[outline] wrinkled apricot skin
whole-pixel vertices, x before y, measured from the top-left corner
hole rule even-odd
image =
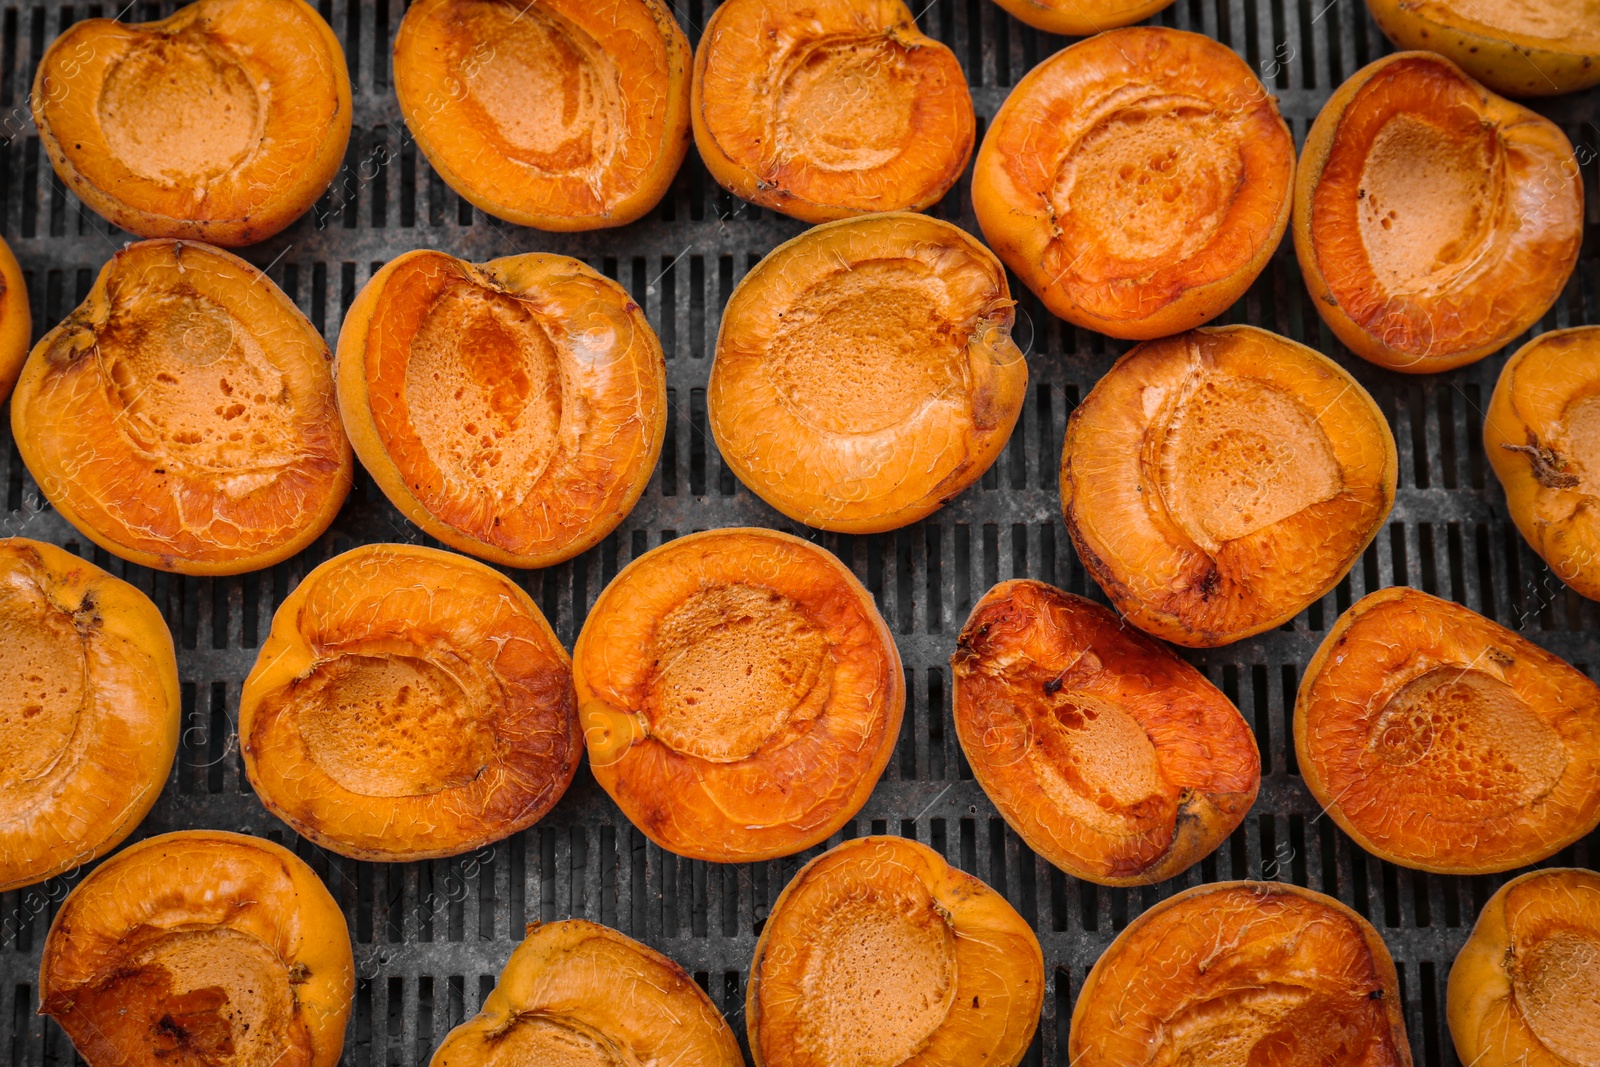
[[[1593,0],[1470,0],[1367,0],[1367,7],[1383,32],[1400,49],[1427,50],[1443,54],[1480,82],[1494,90],[1512,96],[1546,96],[1582,90],[1600,83],[1600,4]]]
[[[98,17],[73,24],[47,48],[33,82],[32,111],[42,142],[60,179],[76,196],[114,225],[143,237],[181,238],[232,247],[253,244],[281,231],[311,207],[341,167],[351,131],[351,87],[343,50],[331,29],[311,5],[300,0],[198,0],[158,23],[126,24]]]
[[[104,862],[69,894],[51,925],[40,967],[40,1013],[55,1017],[89,1067],[154,1067],[159,1064],[228,1064],[232,1067],[333,1067],[339,1061],[356,981],[350,940],[343,913],[310,867],[287,849],[264,839],[224,831],[194,830],[165,834],[133,845]]]
[[[394,42],[394,81],[402,117],[431,165],[456,192],[489,215],[549,231],[581,231],[625,225],[644,216],[662,199],[689,148],[690,45],[665,0],[540,0],[419,0],[408,7]]]
[[[314,842],[352,858],[387,862],[453,856],[498,841],[538,821],[569,786],[582,751],[569,659],[535,603],[519,586],[482,563],[451,553],[416,546],[379,544],[352,549],[313,570],[280,606],[240,699],[239,728],[246,772],[267,808]]]
[[[1205,328],[1137,346],[1121,358],[1075,410],[1068,423],[1060,477],[1067,529],[1086,569],[1130,622],[1156,637],[1191,647],[1215,647],[1269,630],[1293,618],[1335,586],[1381,528],[1394,503],[1397,470],[1395,442],[1382,412],[1360,384],[1332,360],[1295,342],[1252,326]]]
[[[1028,846],[1071,875],[1106,885],[1149,885],[1179,874],[1216,848],[1242,822],[1260,787],[1260,760],[1254,736],[1238,710],[1202,674],[1165,647],[1130,628],[1113,611],[1035,580],[1000,582],[973,609],[951,658],[955,727],[963,750],[982,789]]]
[[[1088,36],[1141,21],[1170,6],[1173,0],[994,0],[999,6],[1024,23],[1051,33],[1068,36]]]
[[[0,238],[0,404],[9,396],[28,354],[32,323],[25,281],[21,268],[6,242]]]
[[[1028,373],[1025,358],[1010,337],[1015,312],[1003,266],[979,242],[950,224],[912,213],[890,213],[821,225],[777,248],[740,281],[723,313],[708,390],[709,423],[721,454],[739,478],[767,503],[795,520],[824,529],[854,533],[884,532],[926,517],[983,475],[1007,443],[1025,401]]]
[[[1111,1067],[1143,1067],[1148,1064],[1216,1062],[1219,1047],[1227,1049],[1229,1062],[1269,1065],[1358,1064],[1368,1067],[1411,1067],[1397,972],[1388,950],[1371,924],[1334,898],[1287,883],[1238,881],[1202,885],[1180,892],[1144,912],[1113,941],[1086,978],[1072,1015],[1068,1060]]]
[[[743,1060],[732,1030],[706,994],[678,964],[644,945],[609,928],[580,919],[529,925],[525,940],[515,949],[478,1015],[452,1030],[432,1056],[431,1067],[506,1067],[511,1064],[680,1064],[698,1067],[743,1067]]]
[[[901,661],[892,637],[865,588],[835,556],[799,538],[765,529],[725,529],[682,536],[634,560],[601,592],[577,640],[573,656],[574,678],[591,769],[632,823],[658,845],[682,856],[719,862],[757,861],[789,855],[824,841],[856,814],[878,781],[898,737],[906,699]]]
[[[940,200],[965,170],[975,142],[975,116],[966,79],[952,50],[918,31],[912,12],[901,0],[725,0],[709,19],[695,58],[691,111],[695,142],[713,178],[740,198],[814,224],[871,212],[921,210]]]
[[[666,421],[666,372],[662,349],[643,312],[620,285],[569,256],[529,253],[475,265],[435,251],[417,250],[397,257],[377,272],[357,297],[341,327],[335,368],[341,413],[357,454],[391,502],[424,531],[455,548],[509,567],[543,567],[569,559],[604,539],[628,514],[647,485],[663,443]]]
[[[33,348],[12,398],[11,420],[18,451],[46,498],[76,529],[108,551],[141,565],[193,575],[228,575],[267,567],[300,551],[326,531],[349,492],[354,462],[337,412],[327,346],[310,322],[265,274],[220,248],[159,239],[126,245],[104,266],[84,302]]]
[[[0,539],[0,732],[0,892],[30,884],[84,865],[115,847],[137,826],[157,799],[169,773],[178,742],[180,711],[178,675],[170,631],[155,605],[137,589],[58,547],[22,538]]]
[[[902,837],[877,836],[849,840],[804,865],[778,898],[760,934],[749,973],[745,1022],[755,1067],[828,1067],[846,1063],[869,1067],[966,1067],[973,1064],[1014,1067],[1025,1053],[1037,1027],[1044,991],[1043,956],[1034,932],[1002,896],[980,880],[952,867],[933,849]]]
[[[1450,971],[1447,996],[1447,1021],[1460,1062],[1485,1067],[1595,1067],[1600,1058],[1600,874],[1573,868],[1554,868],[1530,872],[1508,882],[1490,898]]]
[[[1385,57],[1358,71],[1335,92],[1311,126],[1296,182],[1293,223],[1296,251],[1314,305],[1340,340],[1358,355],[1389,370],[1430,374],[1466,365],[1494,352],[1537,322],[1559,297],[1577,261],[1584,214],[1580,171],[1569,140],[1552,121],[1484,89],[1447,59],[1431,52],[1402,52]]]
[[[1295,162],[1293,141],[1273,98],[1232,50],[1199,34],[1157,27],[1137,27],[1098,34],[1047,59],[1022,79],[1000,107],[978,152],[972,183],[973,208],[988,244],[1053,313],[1069,322],[1119,338],[1152,339],[1194,328],[1223,312],[1243,295],[1274,253],[1288,224]]]
[[[1522,637],[1461,606],[1406,587],[1394,587],[1364,596],[1335,623],[1306,668],[1294,709],[1295,747],[1307,787],[1338,825],[1367,851],[1396,864],[1438,873],[1485,874],[1509,870],[1550,856],[1600,826],[1600,688],[1577,670]]]

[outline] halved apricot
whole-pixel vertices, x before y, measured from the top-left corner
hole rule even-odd
[[[1478,81],[1499,92],[1515,96],[1546,96],[1585,89],[1600,83],[1600,2],[1587,0],[1368,0],[1368,9],[1382,30],[1398,48],[1435,51],[1448,57]]]
[[[603,4],[574,0],[416,0],[406,10],[394,43],[394,77],[401,115],[431,165],[457,193],[490,215],[549,231],[576,231],[625,225],[650,212],[666,191],[689,149],[690,45],[664,0],[612,0]]]
[[[317,201],[341,167],[351,131],[351,87],[343,50],[329,26],[305,0],[198,0],[158,23],[128,24],[98,17],[73,24],[48,47],[34,77],[31,105],[40,138],[61,181],[87,205],[115,225],[143,237],[175,237],[234,247],[258,242],[284,229]]]
[[[1338,825],[1366,850],[1396,864],[1440,873],[1475,874],[1499,872],[1544,859],[1600,826],[1600,689],[1582,673],[1520,636],[1460,605],[1399,586],[1368,594],[1338,619],[1305,669],[1294,711],[1295,747],[1307,787]]]
[[[745,1018],[755,1067],[891,1067],[912,1063],[929,1067],[1016,1067],[1037,1029],[1044,991],[1043,956],[1033,931],[1004,898],[979,879],[955,869],[929,847],[901,837],[876,836],[847,841],[804,865],[778,898],[759,938],[749,973]]]
[[[449,545],[506,566],[542,567],[571,558],[603,539],[630,511],[647,485],[663,443],[666,411],[666,373],[662,349],[643,312],[622,287],[574,258],[533,252],[473,265],[438,251],[418,250],[400,255],[377,272],[358,295],[342,325],[335,368],[340,408],[356,452],[388,498],[407,518]]]
[[[893,529],[928,515],[983,475],[1007,442],[1025,400],[1028,372],[1023,355],[1011,338],[1014,311],[1004,268],[985,247],[956,226],[913,213],[892,213],[820,225],[770,252],[736,287],[723,314],[708,390],[709,422],[722,457],[746,485],[779,511],[811,526],[859,534]]]
[[[1543,316],[1560,294],[1577,261],[1583,218],[1582,180],[1571,144],[1554,122],[1486,90],[1440,54],[1405,51],[1382,58],[1357,72],[1334,93],[1311,127],[1296,182],[1293,231],[1297,255],[1316,308],[1340,340],[1358,355],[1392,370],[1429,374],[1471,363],[1500,348]]]
[[[1130,628],[1111,610],[1037,581],[1017,580],[997,584],[974,607],[951,658],[955,727],[963,750],[982,789],[1030,848],[1073,876],[1108,885],[1148,885],[1179,874],[1216,848],[1244,819],[1260,787],[1260,760],[1254,735],[1236,707],[1199,672],[1166,647]]]
[[[14,393],[10,418],[18,450],[44,495],[83,534],[112,553],[145,566],[197,575],[233,574],[269,566],[301,550],[326,531],[349,491],[354,467],[335,401],[328,346],[303,314],[260,270],[219,248],[160,239],[127,245],[108,261],[82,304],[33,348]]]
[[[31,337],[32,321],[25,281],[20,267],[8,244],[0,238],[0,404],[9,396],[28,354]]]
[[[1460,1062],[1478,1067],[1594,1067],[1600,1063],[1600,874],[1582,869],[1560,868],[1530,872],[1509,882],[1490,898],[1449,973],[1446,1016]]]
[[[1397,972],[1388,950],[1372,924],[1334,898],[1290,884],[1240,881],[1201,885],[1176,894],[1146,911],[1120,934],[1091,969],[1073,1011],[1068,1049],[1069,1061],[1120,1067],[1153,1064],[1222,1063],[1246,1065],[1362,1065],[1366,1067],[1411,1067]]]
[[[1088,36],[1141,21],[1170,6],[1173,0],[994,0],[999,6],[1021,21],[1050,33],[1071,36]]]
[[[978,153],[972,185],[973,206],[987,242],[1053,313],[1077,325],[1122,338],[1147,339],[1181,332],[1215,317],[1241,297],[1268,262],[1288,225],[1294,165],[1294,143],[1272,97],[1237,53],[1203,35],[1158,27],[1138,27],[1099,34],[1059,52],[1026,75],[1001,105]]]
[[[86,864],[119,844],[147,814],[165,783],[177,748],[180,713],[178,674],[170,632],[156,606],[136,588],[54,546],[22,538],[0,539],[0,740],[0,892],[36,882]]]
[[[1222,645],[1281,625],[1333,588],[1372,539],[1393,507],[1397,472],[1396,445],[1384,416],[1368,393],[1338,364],[1303,345],[1252,326],[1201,329],[1134,347],[1103,377],[1069,419],[1060,479],[1067,527],[1085,567],[1129,621],[1158,637],[1195,648]]]
[[[430,1067],[511,1067],[518,1064],[574,1067],[670,1064],[698,1067],[743,1067],[743,1059],[732,1031],[708,996],[678,964],[648,947],[609,928],[580,919],[529,925],[525,939],[513,952],[477,1016],[454,1028],[433,1055]]]
[[[1600,327],[1590,326],[1544,333],[1517,351],[1505,364],[1493,394],[1484,429],[1485,450],[1505,491],[1510,516],[1528,542],[1562,580],[1585,596],[1600,600]]]
[[[231,1067],[333,1067],[339,1061],[356,981],[351,946],[343,913],[309,866],[284,847],[256,837],[214,830],[189,830],[157,836],[127,848],[102,864],[69,894],[51,925],[40,967],[40,1012],[55,1017],[90,1067],[135,1064],[227,1064]]]
[[[239,732],[246,771],[266,807],[308,838],[343,855],[370,860],[410,860],[455,855],[507,837],[540,819],[567,790],[580,757],[581,740],[568,656],[535,603],[521,587],[485,565],[452,553],[416,546],[375,544],[349,551],[315,568],[281,604],[240,697]]]
[[[764,529],[727,529],[682,536],[634,560],[605,588],[589,614],[574,648],[574,678],[594,776],[633,823],[655,843],[682,856],[721,862],[757,861],[787,855],[820,843],[856,814],[876,784],[898,738],[906,698],[899,652],[869,593],[835,556],[796,537]]]
[[[974,110],[964,73],[951,49],[918,31],[912,12],[901,0],[725,0],[709,19],[695,58],[691,111],[695,141],[712,177],[741,198],[811,223],[871,212],[921,210],[942,198],[966,168],[975,140]]]

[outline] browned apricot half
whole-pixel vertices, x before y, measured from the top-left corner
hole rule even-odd
[[[1030,848],[1073,876],[1108,885],[1151,884],[1178,875],[1213,850],[1239,825],[1255,800],[1260,781],[1260,760],[1254,735],[1236,707],[1200,673],[1165,646],[1130,628],[1111,610],[1037,581],[1000,582],[973,609],[951,658],[955,728],[962,748],[982,789]]]
[[[1087,570],[1130,622],[1161,638],[1192,647],[1217,646],[1268,630],[1292,618],[1335,586],[1383,524],[1393,505],[1397,472],[1396,446],[1387,422],[1371,396],[1337,363],[1295,342],[1252,326],[1206,328],[1137,346],[1120,359],[1070,416],[1060,480],[1068,530]]]
[[[978,153],[972,185],[974,210],[987,242],[1053,313],[1079,326],[1122,338],[1150,339],[1196,327],[1224,311],[1243,295],[1276,250],[1288,223],[1294,167],[1294,143],[1272,97],[1237,53],[1203,35],[1158,27],[1137,27],[1099,34],[1059,52],[1026,75],[1001,105]]]
[[[165,783],[177,748],[180,713],[178,676],[171,633],[155,605],[141,591],[60,548],[23,538],[0,539],[0,796],[0,891],[27,885],[82,866],[119,844],[147,814]]]
[[[1600,327],[1589,326],[1544,333],[1516,352],[1503,368],[1491,400],[1484,430],[1485,451],[1504,489],[1510,515],[1524,537],[1561,580],[1585,596],[1600,600]]]
[[[1474,78],[1498,92],[1516,96],[1545,96],[1581,90],[1600,83],[1600,3],[1595,0],[1366,0],[1374,19],[1397,48],[1435,51],[1448,57]]]
[[[688,151],[691,47],[665,0],[539,0],[417,0],[407,8],[394,44],[394,80],[402,117],[434,170],[460,195],[490,215],[549,231],[577,231],[625,225],[647,214],[662,198]]]
[[[68,895],[50,927],[40,969],[40,1012],[55,1017],[89,1067],[226,1064],[230,1067],[334,1067],[340,1057],[355,984],[351,944],[343,912],[309,866],[290,851],[268,840],[223,831],[191,830],[161,835],[131,846],[103,863]]]
[[[314,569],[281,604],[240,697],[239,731],[246,772],[267,807],[305,837],[348,857],[372,860],[411,860],[455,855],[497,841],[538,821],[567,790],[581,755],[581,743],[569,658],[536,605],[523,589],[488,566],[458,555],[417,546],[378,544],[353,549]]]
[[[32,111],[42,142],[61,181],[86,204],[116,226],[144,237],[175,237],[228,246],[254,244],[282,230],[312,206],[341,167],[351,131],[351,86],[342,47],[314,7],[302,0],[198,0],[158,23],[127,24],[99,17],[72,24],[44,53],[33,82]]]
[[[1088,36],[1141,21],[1170,6],[1173,0],[994,0],[999,6],[1021,21],[1050,33],[1071,36]]]
[[[1290,884],[1243,881],[1207,884],[1178,893],[1146,911],[1113,941],[1086,978],[1073,1012],[1068,1050],[1069,1062],[1118,1067],[1145,1067],[1152,1064],[1232,1064],[1282,1067],[1335,1064],[1368,1067],[1411,1067],[1396,968],[1384,943],[1370,923],[1334,898]]]
[[[1376,591],[1357,602],[1336,622],[1305,669],[1294,711],[1295,747],[1307,787],[1340,827],[1370,853],[1404,866],[1452,874],[1494,873],[1541,860],[1600,826],[1600,687],[1556,656],[1465,607],[1405,587]]]
[[[1583,217],[1582,179],[1570,142],[1553,122],[1480,86],[1447,59],[1428,51],[1388,55],[1357,72],[1336,91],[1312,124],[1297,177],[1294,202],[1294,237],[1299,262],[1318,311],[1341,341],[1358,355],[1392,370],[1414,373],[1439,372],[1479,360],[1535,324],[1558,298],[1577,261]]]
[[[1043,956],[1034,932],[1003,897],[977,878],[953,868],[936,851],[906,838],[880,836],[851,839],[806,864],[781,893],[760,935],[750,969],[746,1005],[748,1039],[756,1067],[896,1067],[913,1063],[921,1067],[1014,1067],[1024,1055],[1038,1025],[1044,990]]]
[[[1014,310],[1004,268],[985,247],[956,226],[913,213],[890,213],[820,225],[774,250],[738,284],[723,314],[708,390],[709,422],[722,457],[746,485],[779,511],[811,526],[853,533],[882,532],[927,516],[979,478],[997,457],[1011,434],[1025,399],[1028,374],[1025,359],[1011,338]]]
[[[834,555],[794,536],[763,529],[727,529],[688,535],[650,551],[623,569],[598,597],[576,642],[572,666],[593,774],[630,820],[655,843],[682,856],[721,862],[757,861],[787,855],[822,842],[856,814],[883,772],[900,731],[906,693],[898,650],[869,593]]]
[[[475,265],[432,250],[403,253],[379,270],[357,297],[341,327],[335,371],[341,412],[357,454],[386,496],[410,520],[453,547],[510,567],[543,567],[571,558],[600,541],[627,515],[647,485],[663,443],[666,411],[666,372],[662,349],[642,310],[621,286],[572,257],[529,253]]]
[[[632,1064],[695,1067],[744,1067],[733,1031],[706,994],[678,964],[650,948],[607,927],[579,919],[529,925],[525,940],[515,949],[478,1015],[453,1029],[433,1055],[430,1067],[622,1067]]]
[[[1600,1062],[1600,874],[1582,869],[1560,868],[1530,872],[1509,882],[1490,898],[1450,972],[1447,997],[1447,1019],[1460,1062],[1478,1067],[1596,1067]]]
[[[32,321],[25,281],[20,266],[8,245],[0,238],[0,404],[9,396],[27,357],[31,337]]]
[[[975,138],[974,111],[966,79],[952,50],[919,32],[911,11],[902,0],[725,0],[710,17],[695,57],[691,109],[695,141],[712,177],[741,198],[811,223],[872,212],[918,210],[937,202],[959,178],[971,155]]]

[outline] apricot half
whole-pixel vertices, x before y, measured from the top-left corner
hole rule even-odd
[[[0,892],[32,883],[89,863],[121,842],[147,814],[164,785],[177,748],[180,712],[178,675],[171,636],[157,607],[141,591],[58,547],[22,538],[0,539],[0,803]]]
[[[529,253],[475,265],[434,250],[405,253],[379,270],[356,298],[341,328],[336,366],[340,409],[357,454],[385,494],[406,517],[446,544],[506,566],[540,567],[566,560],[599,542],[627,515],[647,485],[662,446],[666,412],[666,372],[662,350],[641,309],[619,284],[567,256]]]
[[[341,167],[351,131],[351,86],[342,47],[313,6],[300,0],[198,0],[158,23],[126,24],[99,17],[71,24],[46,50],[34,78],[31,105],[40,138],[61,181],[86,204],[116,226],[144,237],[176,237],[234,247],[254,243],[281,231],[314,204]]]
[[[262,272],[227,252],[205,245],[160,239],[126,245],[104,266],[84,302],[34,347],[15,390],[10,418],[18,450],[41,490],[63,517],[103,548],[135,563],[188,574],[223,575],[267,567],[301,550],[325,532],[348,493],[354,465],[335,402],[328,347],[304,315]]]
[[[239,731],[246,772],[267,807],[312,841],[357,859],[408,860],[455,855],[507,837],[539,820],[566,791],[579,761],[581,741],[568,657],[535,603],[518,585],[481,563],[447,552],[415,546],[379,544],[353,549],[314,569],[282,603],[241,694]]]
[[[1138,27],[1099,34],[1059,52],[1026,75],[1001,105],[978,153],[972,185],[974,211],[988,243],[1054,314],[1080,326],[1121,338],[1148,339],[1181,332],[1215,317],[1241,297],[1268,262],[1288,225],[1294,166],[1294,143],[1274,101],[1244,61],[1228,48],[1199,34],[1157,27]]]
[[[1170,6],[1173,0],[994,0],[999,6],[1024,23],[1051,33],[1069,36],[1088,36],[1141,21]]]
[[[1294,236],[1299,262],[1319,313],[1345,346],[1382,367],[1412,373],[1432,373],[1471,363],[1498,349],[1539,320],[1560,294],[1577,261],[1583,217],[1582,181],[1570,142],[1552,121],[1484,89],[1442,55],[1405,51],[1382,58],[1357,72],[1336,91],[1318,115],[1307,138],[1295,187]]]
[[[620,226],[642,217],[660,201],[685,157],[689,143],[690,45],[664,0],[610,0],[605,4],[574,0],[418,0],[407,8],[394,43],[394,77],[401,115],[431,165],[456,192],[488,214],[519,224],[559,232]]]
[[[1561,580],[1585,596],[1600,600],[1600,326],[1546,332],[1513,354],[1502,370],[1491,401],[1484,430],[1485,452],[1505,491],[1510,515],[1523,535]]]
[[[1164,646],[1130,628],[1107,608],[1036,581],[1016,580],[995,585],[974,607],[951,657],[955,727],[962,749],[986,794],[1030,848],[1073,876],[1109,885],[1151,884],[1177,875],[1215,849],[1242,821],[1260,788],[1260,760],[1254,735],[1235,706],[1199,672]]]
[[[821,225],[777,248],[739,282],[723,314],[708,390],[709,422],[722,457],[746,485],[779,511],[811,526],[859,534],[893,529],[928,515],[980,477],[1005,446],[1025,400],[1028,372],[1023,355],[1010,337],[1015,314],[1003,266],[980,243],[955,226],[917,214],[893,213]]]
[[[756,1067],[893,1067],[914,1063],[923,1067],[1014,1066],[1021,1060],[1037,1027],[1044,989],[1043,956],[1034,932],[1003,897],[978,879],[951,867],[936,851],[905,838],[881,836],[851,839],[804,865],[780,895],[760,935],[750,969],[745,1009],[749,1043]]]
[[[1113,941],[1086,978],[1073,1012],[1068,1050],[1069,1061],[1117,1067],[1144,1067],[1149,1064],[1358,1065],[1365,1067],[1411,1067],[1396,967],[1380,935],[1365,919],[1333,898],[1291,884],[1241,881],[1203,885],[1178,893],[1144,912]]]
[[[1509,882],[1490,898],[1450,972],[1447,997],[1447,1019],[1460,1062],[1481,1067],[1593,1067],[1600,1062],[1600,874],[1587,870],[1560,868],[1530,872]]]
[[[798,538],[767,529],[730,529],[694,534],[674,540],[634,560],[605,588],[588,615],[574,650],[574,679],[594,776],[634,824],[658,845],[683,856],[722,862],[756,861],[788,855],[824,841],[855,814],[870,794],[898,739],[906,699],[901,661],[892,637],[864,587],[835,556]]]
[[[1396,446],[1384,416],[1368,393],[1336,363],[1303,345],[1251,326],[1202,329],[1134,347],[1103,377],[1069,419],[1060,479],[1067,527],[1085,567],[1129,621],[1160,638],[1194,647],[1222,645],[1272,628],[1292,618],[1336,584],[1383,524],[1393,505],[1397,472]]]
[[[1398,48],[1428,50],[1444,54],[1478,81],[1499,92],[1515,96],[1546,96],[1585,89],[1600,83],[1600,4],[1593,0],[1368,0],[1368,8],[1377,24]]]
[[[691,113],[696,144],[713,178],[741,198],[811,223],[866,213],[924,208],[941,199],[964,171],[976,140],[974,110],[965,76],[952,50],[918,31],[912,12],[901,0],[725,0],[709,19],[695,58]]]
[[[339,1060],[355,985],[352,951],[343,913],[309,866],[285,848],[260,838],[220,831],[192,830],[160,835],[127,848],[102,864],[65,899],[46,938],[40,972],[41,1013],[55,1017],[89,1066],[226,1063],[231,1067],[333,1067]]]
[[[0,404],[9,396],[28,354],[31,337],[32,321],[25,281],[21,268],[8,245],[0,238]]]
[[[515,949],[478,1015],[452,1030],[434,1054],[430,1067],[513,1067],[518,1064],[581,1067],[670,1064],[698,1067],[742,1067],[743,1060],[733,1033],[707,995],[679,965],[646,946],[607,927],[579,919],[529,925],[525,940]]]
[[[1454,874],[1494,873],[1541,860],[1600,826],[1600,688],[1579,671],[1515,633],[1459,605],[1402,586],[1368,594],[1338,619],[1307,666],[1294,709],[1295,747],[1306,785],[1339,826],[1369,852],[1403,866]]]

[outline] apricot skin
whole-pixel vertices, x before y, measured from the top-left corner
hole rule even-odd
[[[1174,0],[994,0],[998,5],[1022,22],[1047,32],[1067,36],[1087,36],[1142,21],[1171,5]]]
[[[1503,0],[1504,13],[1467,0],[1367,0],[1368,9],[1381,29],[1399,50],[1433,50],[1452,60],[1474,78],[1499,93],[1520,97],[1538,97],[1579,91],[1600,84],[1600,6],[1592,0],[1545,0],[1541,3]],[[1519,32],[1514,24],[1518,8],[1524,8],[1536,21],[1541,14],[1553,22],[1565,21],[1565,33],[1559,36],[1541,32]],[[1492,16],[1512,15],[1511,22]]]
[[[25,281],[21,268],[8,245],[0,238],[0,404],[9,396],[28,355],[31,337],[32,321]]]

